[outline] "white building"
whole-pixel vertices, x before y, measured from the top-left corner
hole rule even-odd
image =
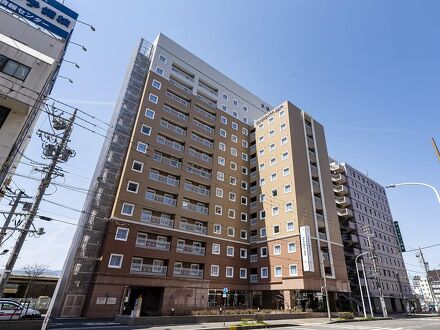
[[[421,305],[423,309],[427,309],[429,305],[433,305],[434,301],[429,287],[428,282],[426,277],[419,276],[417,275],[418,276],[413,276],[411,285],[413,293],[418,297]]]

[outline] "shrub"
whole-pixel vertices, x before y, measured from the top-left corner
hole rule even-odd
[[[254,317],[255,322],[260,323],[264,322],[265,318],[265,315],[262,313],[256,313]]]
[[[339,314],[339,318],[346,320],[354,319],[354,314],[351,312],[340,312]]]

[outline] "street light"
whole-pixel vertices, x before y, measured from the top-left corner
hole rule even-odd
[[[91,25],[85,22],[79,20],[75,21],[77,22],[90,27],[91,30],[95,32],[96,31],[95,27],[94,27]]]
[[[74,42],[72,41],[70,41],[69,44],[72,44],[78,46],[82,48],[82,50],[86,52],[88,50],[85,48],[86,47],[82,45]]]
[[[63,62],[69,63],[74,65],[78,70],[80,67],[77,63],[67,60],[64,59]]]
[[[357,274],[359,284],[360,294],[361,292],[361,297],[363,308],[364,317],[367,318],[365,303],[363,295],[362,287],[360,277],[358,265],[358,258],[369,253],[369,251],[367,251],[360,254],[355,257],[355,263]],[[374,317],[369,293],[368,288],[367,280],[363,264],[363,260],[361,260],[362,262],[363,273],[366,284],[366,289],[369,302],[370,310],[372,317]]]
[[[440,195],[436,188],[433,186],[425,183],[411,182],[409,183],[403,183],[387,185],[386,188],[395,188],[399,186],[414,185],[422,186],[427,187],[434,191],[434,192],[436,195],[438,201],[440,204]]]
[[[67,80],[72,84],[73,84],[73,80],[67,77],[62,76],[58,75],[57,78],[62,78]]]

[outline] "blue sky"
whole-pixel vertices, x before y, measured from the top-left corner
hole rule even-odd
[[[66,63],[60,73],[74,80],[73,85],[62,79],[58,80],[52,96],[72,104],[105,121],[109,121],[131,53],[141,37],[151,41],[161,31],[271,104],[276,105],[287,99],[312,115],[325,126],[329,153],[335,158],[349,163],[382,184],[407,181],[421,181],[440,187],[440,165],[430,144],[430,137],[440,138],[439,131],[440,45],[438,41],[440,3],[436,1],[282,1],[162,1],[68,0],[64,3],[78,12],[81,20],[96,26],[96,33],[78,24],[72,40],[87,46],[87,53],[72,44],[65,59],[77,62],[82,68],[78,70]],[[430,190],[417,187],[403,187],[388,192],[393,216],[399,222],[407,249],[440,243],[439,206]],[[61,269],[75,226],[37,221],[36,226],[45,226],[47,234],[40,239],[28,238],[17,266],[35,262],[48,263],[52,269]],[[61,182],[87,188],[103,139],[77,128],[71,140],[78,155],[64,167],[72,173]],[[48,198],[81,210],[85,195],[58,187],[58,191]],[[43,203],[42,213],[73,222],[77,221],[78,212]],[[427,259],[433,267],[440,263],[440,247],[425,250]],[[37,161],[40,156],[40,143],[34,138],[25,154]],[[32,194],[35,190],[35,181],[17,177],[14,181]],[[408,269],[418,272],[422,271],[413,253],[407,253]],[[31,167],[22,165],[17,172],[28,176]],[[47,120],[43,116],[36,127],[47,127]],[[6,262],[6,257],[0,257],[0,266]],[[5,246],[11,248],[12,239]]]

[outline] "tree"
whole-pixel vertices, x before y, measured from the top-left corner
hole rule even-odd
[[[24,266],[24,271],[26,275],[28,278],[28,282],[24,296],[24,298],[26,298],[29,290],[33,281],[35,280],[47,271],[48,267],[48,265],[44,264],[38,264],[36,263],[32,265],[27,264],[29,265]]]

